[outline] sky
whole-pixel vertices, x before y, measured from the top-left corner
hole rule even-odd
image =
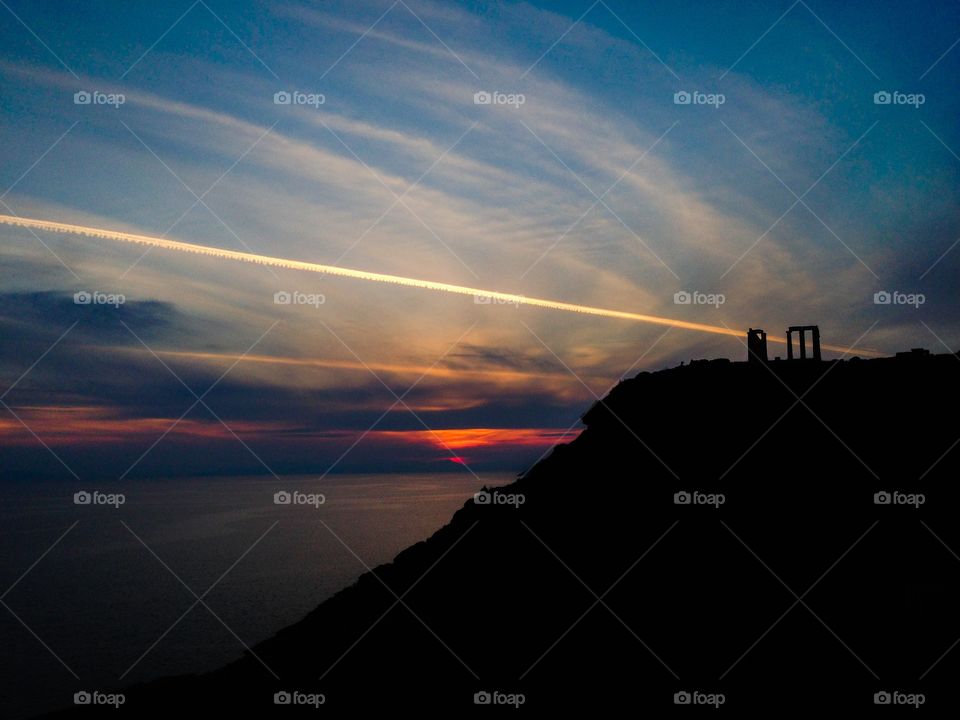
[[[819,324],[828,357],[887,354],[919,345],[942,353],[960,348],[957,274],[960,269],[960,132],[955,78],[960,67],[960,2],[509,2],[198,2],[68,4],[3,0],[0,9],[0,235],[0,479],[139,479],[186,475],[417,471],[523,471],[555,443],[575,436],[582,413],[622,378],[699,358],[746,356],[740,337],[250,263],[11,223],[27,218],[657,317],[737,331],[758,326],[779,337],[788,325]]]

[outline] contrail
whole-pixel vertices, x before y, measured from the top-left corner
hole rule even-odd
[[[116,241],[282,268],[439,291],[488,299],[499,303],[531,306],[549,309],[678,328],[741,338],[745,336],[747,331],[663,317],[589,306],[452,284],[275,257],[253,253],[233,251],[207,246],[142,235],[90,227],[0,214],[0,224]],[[823,344],[824,349],[845,353],[850,349]],[[785,344],[785,338],[769,336],[768,341]],[[862,354],[876,354],[861,349]]]

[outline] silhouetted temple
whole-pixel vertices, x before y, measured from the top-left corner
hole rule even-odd
[[[812,336],[813,360],[821,361],[820,336],[818,326],[812,326],[792,326],[788,328],[786,336],[787,346],[787,359],[790,360],[794,359],[793,348],[793,341],[792,337],[794,332],[799,332],[799,356],[800,360],[807,359],[805,337],[806,331],[810,331]]]
[[[803,360],[807,359],[806,333],[810,332],[812,340],[812,360],[821,361],[820,333],[818,326],[813,325],[807,326],[790,326],[786,332],[787,360],[795,359],[794,355],[793,334],[798,332],[799,359]],[[767,346],[767,333],[761,329],[749,328],[747,335],[748,362],[764,363],[768,361]]]
[[[747,336],[748,362],[765,362],[768,360],[767,349],[767,334],[761,329],[749,328]]]

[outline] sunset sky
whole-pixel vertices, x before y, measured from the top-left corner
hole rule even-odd
[[[959,3],[827,2],[387,2],[180,2],[108,6],[3,0],[0,4],[0,215],[71,224],[730,328],[762,327],[775,336],[794,324],[819,324],[825,344],[886,353],[923,345],[938,353],[960,348],[960,207]],[[475,299],[468,296],[250,264],[0,223],[0,478],[130,479],[181,475],[452,470],[522,470],[576,427],[580,414],[622,377],[703,357],[744,357],[738,337]],[[123,304],[76,304],[77,292],[123,295]],[[723,300],[678,305],[677,292]],[[276,293],[291,293],[304,304],[277,304]]]

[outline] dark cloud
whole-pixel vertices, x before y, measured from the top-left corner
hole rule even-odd
[[[7,338],[20,342],[43,342],[50,336],[48,344],[73,324],[78,324],[71,332],[72,338],[97,343],[126,344],[136,341],[121,323],[126,323],[146,338],[156,337],[160,331],[171,326],[178,314],[173,305],[158,301],[132,301],[124,297],[121,304],[79,304],[73,294],[50,291],[8,293],[0,295],[0,323]],[[11,343],[5,343],[0,352],[13,351],[19,356],[23,352]]]
[[[577,419],[582,403],[560,404],[548,391],[532,386],[492,390],[480,382],[425,379],[405,398],[416,414],[399,405],[381,417],[397,399],[372,376],[347,387],[303,388],[260,382],[239,369],[220,379],[228,364],[185,362],[166,357],[165,361],[198,396],[217,384],[197,406],[184,417],[183,430],[192,423],[206,424],[220,436],[199,438],[173,433],[155,446],[130,477],[207,474],[322,473],[366,430],[421,432],[426,429],[489,427],[567,427]],[[148,353],[124,323],[151,348],[183,347],[182,337],[212,338],[209,321],[183,313],[171,303],[127,299],[120,306],[77,304],[70,292],[25,292],[0,295],[0,364],[6,389],[39,358],[43,358],[4,399],[22,417],[24,408],[93,408],[111,421],[124,420],[134,429],[138,420],[161,418],[172,422],[194,404],[196,397],[155,357]],[[68,477],[73,470],[84,479],[119,477],[168,426],[164,421],[153,434],[131,432],[131,440],[59,445],[50,437],[46,438],[66,467],[37,440],[6,447],[3,478]],[[437,447],[410,446],[365,442],[336,466],[339,471],[365,472],[389,470],[448,470]],[[498,367],[530,371],[533,362],[522,354],[472,347],[460,359],[482,360]],[[515,448],[487,453],[478,468],[514,469],[533,459],[540,451]],[[220,425],[220,419],[236,430],[243,443]],[[50,351],[51,346],[75,322],[74,328]],[[43,439],[43,426],[31,427]],[[407,387],[401,383],[393,390],[399,394]]]
[[[483,366],[530,372],[556,372],[556,362],[547,358],[534,356],[528,353],[500,347],[488,347],[471,344],[463,343],[458,351],[451,353],[448,357],[450,361],[446,364],[452,367],[475,368],[479,364]]]

